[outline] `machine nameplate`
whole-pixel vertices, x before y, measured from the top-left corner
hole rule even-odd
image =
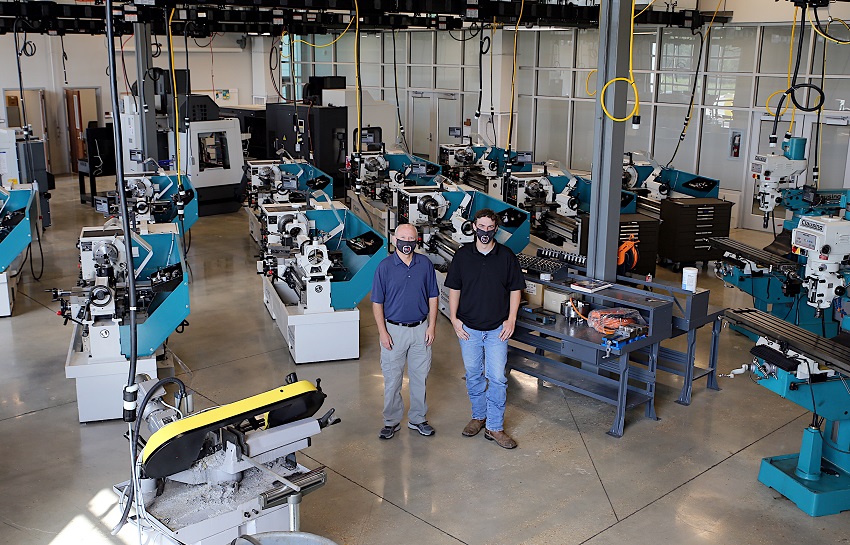
[[[811,221],[804,219],[800,219],[800,226],[804,228],[811,229],[819,232],[823,232],[825,228],[823,224]]]
[[[757,162],[753,162],[751,165],[751,171],[752,173],[761,174],[762,172],[762,164]]]

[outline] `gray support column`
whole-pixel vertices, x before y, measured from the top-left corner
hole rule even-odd
[[[619,234],[619,218],[625,127],[622,122],[614,122],[605,115],[602,109],[601,101],[597,101],[595,114],[594,151],[592,169],[593,192],[591,197],[588,244],[588,276],[610,282],[616,279],[616,258]],[[603,0],[600,4],[599,46],[597,84],[597,96],[601,97],[603,84],[616,77],[628,77],[629,40],[632,14],[632,3],[627,0]],[[624,82],[618,82],[609,86],[604,97],[609,111],[616,118],[625,117],[629,85]]]
[[[149,77],[144,76],[153,65],[150,24],[138,23],[134,25],[134,35],[137,69],[137,86],[140,97],[139,103],[139,110],[142,148],[145,158],[150,157],[158,161],[163,158],[158,157],[155,102],[154,93],[154,81]],[[147,169],[153,165],[146,165]]]

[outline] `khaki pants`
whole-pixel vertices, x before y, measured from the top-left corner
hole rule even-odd
[[[381,346],[381,366],[384,378],[384,407],[383,411],[384,425],[391,426],[400,423],[404,412],[404,404],[401,393],[405,362],[407,361],[410,396],[409,423],[418,424],[426,420],[427,407],[426,398],[426,381],[431,365],[431,347],[425,345],[425,336],[428,325],[427,320],[416,327],[405,327],[387,323],[386,327],[393,341],[393,350],[388,350]]]

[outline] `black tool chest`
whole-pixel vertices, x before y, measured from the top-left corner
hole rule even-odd
[[[658,253],[661,259],[680,265],[684,263],[705,262],[722,258],[723,250],[713,249],[708,240],[709,237],[729,237],[732,203],[715,198],[669,198],[661,201],[660,215],[664,235],[659,242]]]

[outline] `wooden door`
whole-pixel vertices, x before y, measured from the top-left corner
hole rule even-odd
[[[72,172],[78,172],[78,160],[85,159],[86,155],[84,137],[84,126],[82,118],[80,90],[75,89],[65,89],[65,93],[69,144],[70,148],[70,164]]]

